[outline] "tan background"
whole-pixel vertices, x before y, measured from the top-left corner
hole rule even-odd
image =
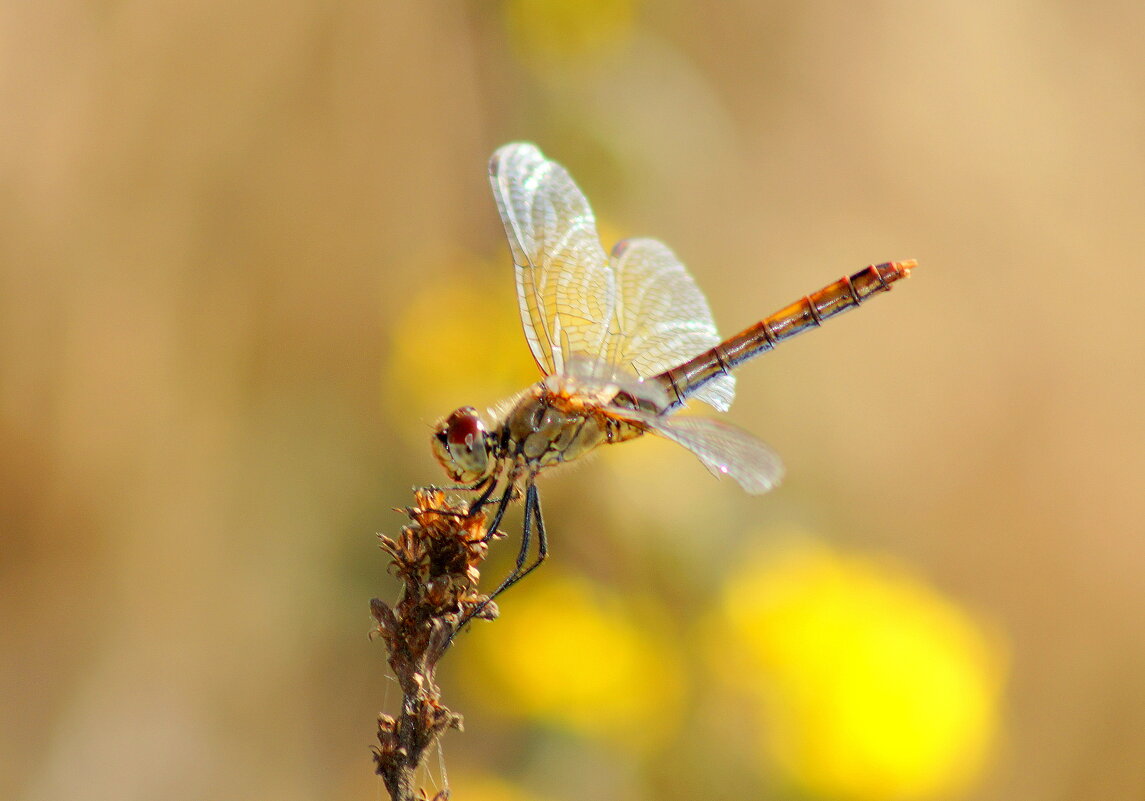
[[[514,26],[507,6],[489,2],[175,2],[0,3],[0,712],[0,797],[26,799],[379,798],[368,755],[376,711],[394,703],[379,644],[366,642],[368,598],[394,592],[372,533],[397,530],[411,485],[441,480],[424,441],[434,417],[461,403],[489,404],[529,379],[530,363],[516,334],[508,259],[485,181],[485,158],[503,141],[529,138],[569,167],[595,204],[608,240],[635,233],[665,237],[706,289],[719,323],[729,331],[871,261],[916,257],[923,267],[891,295],[744,370],[733,418],[783,453],[790,476],[775,496],[747,499],[658,444],[636,443],[544,485],[556,558],[610,582],[609,549],[676,548],[665,569],[719,579],[722,565],[766,525],[795,524],[852,547],[895,555],[959,604],[993,622],[1011,655],[1002,733],[992,769],[964,798],[1138,799],[1145,795],[1145,571],[1143,254],[1145,247],[1145,12],[1137,2],[725,3],[603,3],[578,40],[555,11],[552,34]],[[446,757],[481,766],[493,723],[476,716],[447,742]],[[624,797],[699,797],[708,793],[649,780],[673,753],[642,762]],[[527,772],[538,797],[580,798],[575,780],[534,757]],[[594,536],[618,519],[638,533]]]

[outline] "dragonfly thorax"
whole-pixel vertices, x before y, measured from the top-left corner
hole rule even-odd
[[[496,462],[492,455],[491,435],[473,406],[458,408],[437,424],[431,442],[433,453],[451,480],[467,485],[477,483],[488,477],[494,470]]]
[[[534,385],[503,411],[500,421],[491,432],[472,406],[457,409],[437,424],[431,442],[434,455],[452,481],[469,486],[480,484],[496,472],[500,466],[510,466],[511,482],[555,465],[576,459],[604,444],[624,441],[642,435],[643,427],[610,414],[601,399],[616,395],[616,388],[605,389],[604,394],[577,394],[549,379]]]

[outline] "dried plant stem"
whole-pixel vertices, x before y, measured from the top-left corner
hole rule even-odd
[[[497,614],[496,606],[477,592],[478,566],[488,553],[487,517],[482,511],[470,515],[466,503],[448,499],[443,491],[432,487],[415,490],[415,506],[405,509],[411,520],[396,540],[380,535],[381,546],[392,558],[392,568],[403,585],[399,602],[392,608],[380,599],[371,600],[371,611],[378,625],[375,632],[386,644],[389,663],[403,692],[401,714],[378,716],[378,746],[373,749],[377,772],[382,778],[393,801],[416,801],[428,798],[424,790],[414,788],[414,776],[427,751],[447,729],[462,729],[462,718],[442,705],[435,677],[436,665],[448,648],[459,621],[478,610],[476,617],[492,620]],[[435,800],[449,798],[447,788],[436,795]]]

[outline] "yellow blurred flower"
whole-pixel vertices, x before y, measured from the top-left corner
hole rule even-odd
[[[399,413],[403,419],[420,419],[430,424],[461,405],[474,405],[480,410],[526,388],[542,376],[532,359],[519,321],[511,265],[506,255],[505,263],[489,264],[472,257],[458,259],[465,270],[440,269],[441,280],[426,283],[420,292],[403,304],[400,316],[391,324],[392,352],[385,366],[384,386],[390,412]],[[428,431],[407,427],[419,437],[428,440]],[[472,275],[489,275],[489,281],[479,283]]]
[[[973,780],[985,763],[998,728],[998,703],[1006,659],[999,646],[969,615],[904,568],[869,558],[839,554],[824,546],[804,543],[777,554],[759,555],[743,565],[724,591],[719,653],[726,658],[729,638],[745,658],[736,680],[758,698],[768,726],[764,749],[797,785],[820,797],[856,801],[880,799],[922,799],[955,792]]]
[[[468,679],[480,683],[474,694],[500,712],[527,716],[589,737],[600,738],[641,750],[664,741],[678,726],[683,678],[676,654],[670,649],[666,629],[650,604],[648,610],[604,593],[586,581],[550,571],[514,590],[511,603],[492,626],[482,627],[471,643],[480,667],[467,671]]]
[[[511,42],[520,59],[528,66],[540,71],[577,62],[597,55],[624,37],[631,31],[636,11],[636,0],[505,0],[503,5],[505,20]]]

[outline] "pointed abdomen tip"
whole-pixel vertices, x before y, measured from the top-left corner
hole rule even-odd
[[[913,259],[912,259],[894,263],[897,269],[905,277],[909,276],[911,271],[918,266],[917,260]]]

